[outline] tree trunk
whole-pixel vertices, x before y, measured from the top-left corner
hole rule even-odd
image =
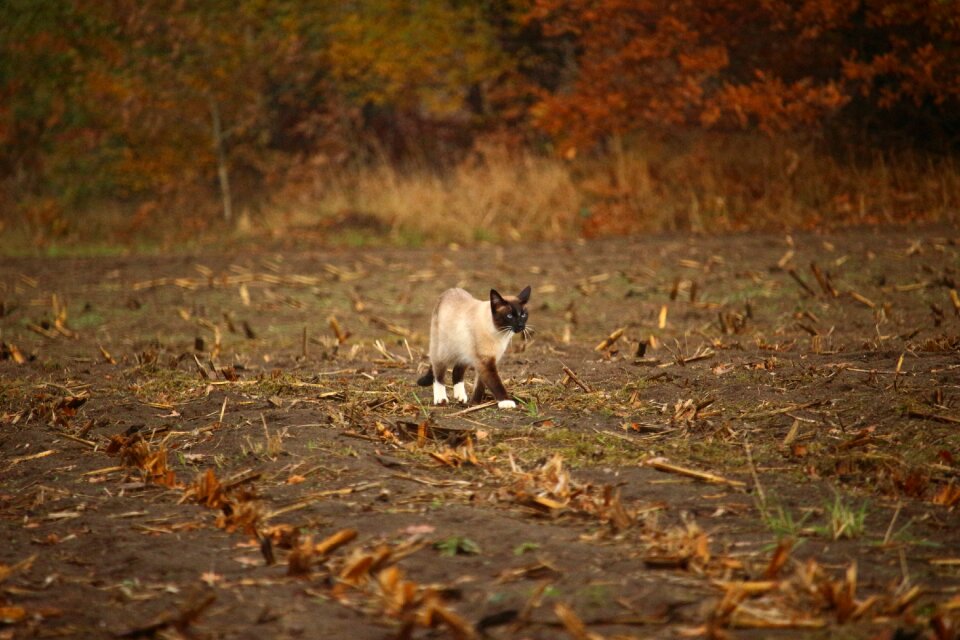
[[[229,222],[232,218],[232,200],[226,154],[219,107],[215,98],[211,95],[210,103],[213,131],[213,143],[217,158],[219,183],[222,199],[224,219]]]

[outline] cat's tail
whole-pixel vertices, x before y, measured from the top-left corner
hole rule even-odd
[[[427,372],[416,381],[419,386],[429,386],[433,384],[434,380],[434,375],[432,367],[427,370]]]

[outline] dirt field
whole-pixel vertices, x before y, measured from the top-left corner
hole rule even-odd
[[[960,623],[960,299],[960,235],[944,231],[855,232],[831,236],[670,237],[511,247],[310,250],[301,246],[173,258],[7,259],[0,262],[0,529],[0,637],[327,638],[500,638],[733,637],[954,638]],[[530,283],[532,340],[515,340],[500,369],[518,409],[432,407],[430,390],[413,385],[424,365],[431,304],[442,289],[458,284],[483,297],[491,286],[513,294]]]

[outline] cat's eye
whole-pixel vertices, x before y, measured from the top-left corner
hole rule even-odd
[[[511,319],[513,318],[513,314],[512,313],[508,313],[506,317],[507,319]]]

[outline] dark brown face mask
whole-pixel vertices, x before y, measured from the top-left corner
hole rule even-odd
[[[528,313],[526,309],[526,304],[529,300],[531,290],[528,285],[516,298],[501,296],[496,290],[490,289],[490,299],[494,325],[499,331],[511,331],[515,333],[521,333],[525,330]]]

